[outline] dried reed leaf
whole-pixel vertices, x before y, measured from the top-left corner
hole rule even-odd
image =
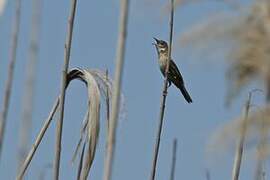
[[[83,122],[83,125],[80,132],[80,137],[78,142],[74,153],[72,159],[72,164],[74,164],[80,148],[83,141],[85,137],[86,132],[85,134],[88,124],[88,117],[89,115],[87,110],[87,112]]]
[[[88,100],[89,98],[88,105],[89,109],[88,110],[88,137],[91,141],[93,136],[95,140],[96,139],[98,138],[99,127],[100,111],[100,100],[101,96],[100,91],[98,84],[98,83],[95,78],[91,73],[90,71],[85,71],[84,69],[84,74],[86,82],[87,82],[88,94]]]
[[[88,108],[81,132],[81,137],[78,144],[75,153],[76,156],[81,144],[84,140],[84,144],[88,143],[88,148],[86,153],[83,148],[82,154],[86,154],[86,158],[84,160],[82,171],[82,179],[87,179],[93,160],[94,160],[97,143],[98,142],[99,130],[100,110],[101,92],[105,92],[104,88],[106,85],[106,91],[109,90],[108,93],[103,94],[112,94],[112,83],[108,77],[104,78],[107,75],[97,70],[86,70],[77,68],[73,68],[67,75],[67,82],[66,89],[70,82],[75,79],[78,79],[82,81],[86,84],[88,92]],[[18,179],[23,178],[24,174],[32,159],[32,158],[36,151],[53,117],[54,116],[59,104],[59,96],[53,108],[53,109],[39,134],[37,139],[30,152],[27,157],[26,161],[24,163],[21,171],[19,175],[18,174]],[[111,88],[107,88],[108,85]],[[75,159],[75,156],[72,158]],[[81,155],[81,159],[83,158]]]
[[[88,83],[88,87],[89,105],[88,127],[88,136],[89,140],[88,145],[88,152],[85,159],[83,167],[82,175],[83,179],[87,179],[93,160],[95,155],[96,147],[98,140],[100,124],[99,125],[100,113],[100,92],[98,84],[95,78],[89,71],[85,71],[85,78]]]
[[[87,178],[90,169],[95,155],[96,146],[98,141],[99,132],[100,108],[100,95],[101,97],[99,86],[95,76],[89,70],[79,69],[78,68],[70,71],[70,74],[69,72],[71,78],[76,78],[80,79],[86,84],[88,91],[88,103],[87,124],[87,136],[86,141],[90,142],[89,143],[88,149],[84,163],[82,171],[82,176]]]
[[[85,153],[86,154],[83,165],[82,170],[81,179],[87,179],[92,164],[95,156],[95,153],[98,140],[100,124],[100,110],[101,96],[106,98],[111,99],[113,90],[112,81],[105,73],[99,70],[87,70],[76,68],[70,71],[69,74],[68,83],[74,79],[79,79],[83,81],[86,85],[88,90],[88,109],[86,117],[87,120],[83,122],[83,127],[81,131],[81,135],[73,157],[73,162],[77,155],[81,145],[82,141],[88,142],[88,147]],[[87,134],[86,138],[83,137]]]
[[[85,148],[86,142],[84,142],[81,154],[80,155],[80,160],[78,170],[77,176],[77,180],[80,180],[81,176],[82,169],[83,165],[83,161]]]

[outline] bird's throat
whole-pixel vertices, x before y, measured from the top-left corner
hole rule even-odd
[[[166,67],[168,56],[166,54],[160,54],[159,59],[159,65],[161,70],[163,71],[167,68]]]

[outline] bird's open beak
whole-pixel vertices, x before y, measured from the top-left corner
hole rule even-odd
[[[153,38],[156,42],[160,42],[159,41],[157,38],[153,37]]]
[[[160,40],[154,37],[153,38],[156,42],[157,44],[159,41]]]
[[[159,41],[157,38],[153,37],[153,39],[157,42],[155,42],[151,44],[156,46]]]

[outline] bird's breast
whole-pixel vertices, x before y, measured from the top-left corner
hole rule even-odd
[[[162,71],[166,69],[167,58],[165,57],[160,57],[159,60],[159,64],[160,68]]]

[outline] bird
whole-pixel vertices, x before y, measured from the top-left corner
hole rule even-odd
[[[183,96],[188,103],[192,103],[192,99],[185,87],[183,78],[177,66],[173,60],[171,59],[169,64],[168,79],[168,87],[170,87],[172,82],[179,90],[180,90]],[[163,75],[164,76],[165,76],[166,66],[167,61],[169,57],[168,56],[169,54],[168,45],[166,41],[160,40],[154,37],[155,43],[153,43],[155,46],[157,51],[158,57],[158,61],[161,72]]]

